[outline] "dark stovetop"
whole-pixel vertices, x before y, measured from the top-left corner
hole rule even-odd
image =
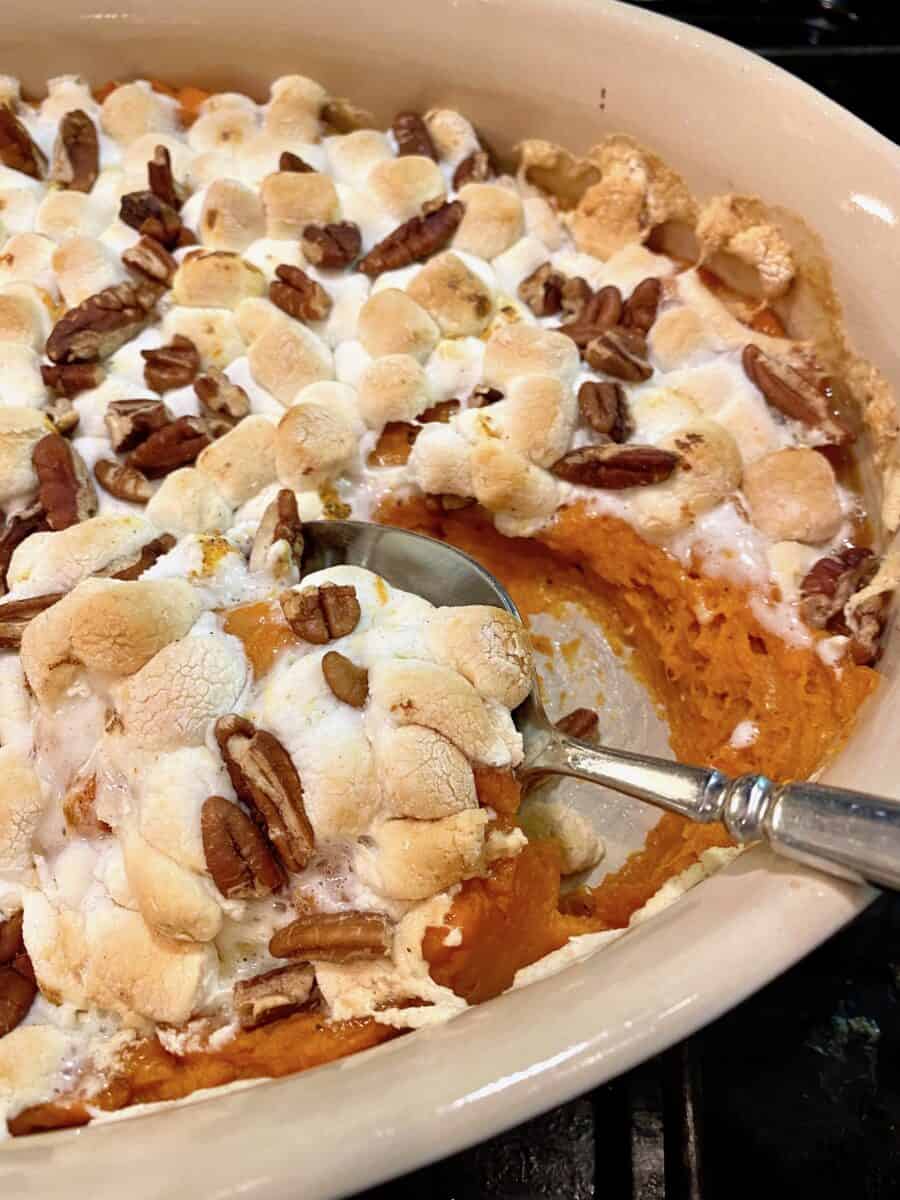
[[[470,1150],[364,1194],[357,1200],[755,1200],[815,1196],[819,1200],[897,1200],[900,1190],[900,899],[885,895],[849,927],[765,989],[683,1045],[583,1097]],[[693,23],[755,50],[812,84],[895,140],[900,141],[900,110],[892,91],[900,69],[900,5],[893,0],[684,0],[640,5]]]

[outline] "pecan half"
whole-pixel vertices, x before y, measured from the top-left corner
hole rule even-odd
[[[17,649],[21,644],[21,639],[25,629],[32,619],[60,600],[67,593],[59,592],[0,604],[0,649]]]
[[[140,578],[158,559],[169,552],[176,545],[176,539],[170,534],[163,534],[145,544],[131,560],[118,559],[97,574],[120,581],[133,581]]]
[[[123,195],[120,202],[119,217],[123,222],[138,231],[141,235],[155,239],[168,249],[173,249],[181,243],[183,227],[178,211],[170,204],[163,201],[151,190],[145,189]]]
[[[347,221],[323,225],[309,224],[304,228],[301,245],[305,257],[311,264],[327,269],[341,269],[350,265],[359,256],[361,249],[361,232],[357,224]]]
[[[391,926],[383,913],[346,911],[333,913],[316,913],[302,916],[275,932],[269,943],[269,952],[273,957],[320,960],[343,963],[356,960],[386,957],[391,949]]]
[[[315,845],[314,833],[305,811],[302,784],[292,760],[279,741],[268,732],[256,729],[250,722],[232,713],[216,721],[215,734],[237,795],[260,816],[272,845],[284,866],[291,872],[303,871],[308,862]]]
[[[621,294],[618,288],[610,285],[591,295],[581,303],[573,320],[560,326],[558,331],[572,339],[582,353],[592,341],[617,325],[621,317],[623,305]],[[575,295],[583,295],[582,290],[579,286],[570,296],[573,300]]]
[[[313,173],[315,169],[307,163],[299,156],[289,151],[283,151],[280,155],[278,168],[279,172],[300,173]]]
[[[555,315],[562,308],[562,291],[566,278],[548,262],[540,266],[519,284],[518,295],[534,315],[540,317]]]
[[[751,343],[745,347],[742,357],[742,365],[747,376],[763,394],[767,402],[783,414],[825,433],[833,444],[842,445],[853,440],[853,433],[830,411],[826,397],[796,370],[785,362],[773,358]]]
[[[46,414],[52,422],[57,432],[64,436],[68,437],[72,435],[79,424],[80,414],[67,396],[59,396],[46,408]]]
[[[494,174],[489,153],[483,149],[479,149],[472,152],[458,164],[453,174],[452,183],[453,188],[458,191],[467,184],[487,181]]]
[[[169,287],[177,269],[177,262],[161,243],[150,237],[142,236],[136,244],[123,251],[121,257],[125,266],[154,282]]]
[[[584,278],[580,276],[566,278],[562,288],[561,299],[561,305],[563,313],[572,319],[576,319],[594,295],[590,286]]]
[[[0,592],[7,591],[7,575],[12,556],[17,546],[33,533],[47,531],[49,527],[43,506],[38,502],[11,517],[0,533]]]
[[[616,489],[650,485],[669,478],[680,461],[679,454],[649,445],[619,445],[611,444],[588,446],[568,452],[550,468],[553,474],[571,483],[595,488]]]
[[[281,596],[280,601],[284,617],[296,635],[314,644],[324,644],[352,633],[361,618],[361,611],[354,587],[350,585],[323,584],[319,587],[299,592],[287,592]]]
[[[170,423],[153,433],[128,454],[127,462],[129,466],[135,467],[151,479],[163,476],[178,468],[193,463],[204,448],[213,441],[201,419],[185,416]]]
[[[643,335],[647,335],[655,322],[661,295],[661,281],[657,278],[651,277],[642,281],[632,292],[629,298],[625,303],[621,321],[622,326],[636,330]]]
[[[96,776],[93,772],[76,778],[67,790],[63,800],[63,812],[68,828],[74,832],[89,838],[95,838],[111,833],[111,827],[97,816],[96,807]]]
[[[253,978],[236,982],[233,989],[233,1000],[238,1020],[242,1029],[251,1030],[285,1017],[300,1010],[309,1000],[315,981],[315,973],[312,967],[306,964],[291,964],[270,971]]]
[[[281,886],[284,880],[282,871],[265,836],[253,821],[235,804],[220,796],[211,796],[204,802],[201,813],[201,833],[207,867],[219,891],[228,899],[265,898]]]
[[[41,364],[42,380],[45,386],[59,395],[72,398],[84,391],[93,389],[101,384],[104,377],[103,368],[97,362],[87,362],[68,365]]]
[[[281,541],[287,542],[290,548],[292,558],[298,567],[301,565],[304,546],[303,532],[294,492],[289,489],[281,489],[275,498],[266,508],[255,535],[249,558],[250,571],[260,571],[266,567],[268,554],[272,546]]]
[[[144,375],[147,386],[160,393],[187,386],[194,380],[200,369],[200,355],[194,343],[188,338],[177,333],[170,344],[153,349],[141,351],[141,355],[145,362]]]
[[[599,717],[597,712],[591,709],[581,707],[573,710],[559,719],[555,724],[557,729],[564,734],[583,740],[589,740],[595,736],[599,725]]]
[[[486,407],[498,402],[504,398],[504,393],[499,389],[483,384],[476,386],[472,392],[469,401],[469,407],[474,408],[481,408]]]
[[[18,171],[36,179],[42,179],[47,166],[46,157],[8,106],[0,102],[0,163],[7,168]]]
[[[634,428],[624,390],[620,383],[587,381],[580,386],[578,393],[578,404],[582,416],[593,430],[617,443],[625,442],[632,435]]]
[[[149,437],[153,433],[172,422],[172,415],[163,402],[155,400],[142,398],[129,400],[116,400],[110,402],[104,416],[104,420],[114,451],[118,453],[127,452]]]
[[[872,551],[862,547],[850,547],[835,555],[823,557],[814,563],[801,582],[801,614],[808,624],[817,629],[825,629],[834,618],[842,615],[847,600],[871,580],[877,568],[877,561]]]
[[[0,965],[5,965],[10,962],[25,949],[22,933],[23,923],[23,910],[20,909],[4,920],[0,921]]]
[[[646,360],[647,348],[644,336],[635,330],[617,326],[592,340],[585,349],[584,356],[590,366],[615,378],[630,382],[644,382],[652,376],[654,370]]]
[[[373,278],[387,271],[399,269],[425,259],[442,249],[451,239],[463,217],[464,207],[460,201],[445,202],[420,216],[411,218],[379,242],[356,266],[359,271]]]
[[[405,111],[395,115],[391,126],[397,145],[397,156],[418,155],[437,161],[437,153],[425,122],[417,112]]]
[[[350,659],[336,651],[329,651],[323,656],[322,667],[324,678],[334,696],[339,700],[355,708],[363,708],[368,696],[368,670],[353,663]]]
[[[176,211],[180,210],[184,197],[175,180],[171,164],[171,157],[167,148],[163,145],[156,145],[152,158],[147,162],[147,170],[149,190],[164,204]]]
[[[58,531],[94,516],[98,510],[97,494],[82,458],[59,433],[45,435],[36,445],[32,453],[32,461],[38,480],[38,497],[46,515],[48,526],[53,531]]]
[[[106,289],[88,298],[65,313],[52,329],[46,344],[46,352],[51,361],[58,364],[90,362],[107,357],[140,331],[146,324],[160,293],[156,286],[147,281],[146,283],[122,283]]]
[[[20,953],[9,965],[0,967],[0,1039],[18,1026],[27,1015],[37,991],[30,960],[26,953]]]
[[[142,472],[132,466],[108,459],[99,459],[94,466],[94,476],[107,493],[121,500],[141,505],[147,504],[153,495],[153,488],[150,482]]]
[[[99,175],[99,141],[95,124],[83,110],[71,110],[63,115],[53,150],[50,177],[53,181],[61,184],[70,190],[86,193],[90,192]]]
[[[244,389],[230,381],[225,373],[217,368],[211,366],[205,374],[198,376],[194,382],[194,389],[201,407],[207,413],[215,417],[228,422],[232,428],[250,413],[250,401]]]
[[[326,318],[332,307],[332,300],[324,288],[301,269],[287,264],[281,264],[276,269],[277,279],[269,285],[269,298],[273,304],[289,315],[300,321],[317,321]]]

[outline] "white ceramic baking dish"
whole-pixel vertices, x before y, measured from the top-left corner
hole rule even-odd
[[[900,208],[900,154],[892,144],[809,88],[732,45],[654,15],[605,0],[397,0],[332,0],[319,6],[284,0],[121,0],[108,7],[83,0],[5,0],[0,28],[0,67],[36,91],[54,74],[78,72],[96,82],[142,75],[264,95],[269,79],[297,70],[375,110],[385,123],[399,108],[459,107],[501,151],[528,134],[584,149],[602,132],[625,130],[660,151],[699,192],[753,191],[803,213],[825,238],[856,345],[900,384],[894,316],[900,307],[896,218]],[[182,1198],[210,1200],[333,1196],[353,1191],[475,1142],[605,1080],[693,1031],[770,979],[861,910],[872,893],[809,874],[754,850],[597,956],[560,974],[468,1012],[455,1021],[304,1075],[75,1131],[6,1143],[0,1151],[0,1195],[45,1200]],[[883,667],[887,680],[828,780],[899,796],[897,648],[890,640]]]

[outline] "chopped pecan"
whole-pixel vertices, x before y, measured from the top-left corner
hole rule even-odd
[[[493,176],[493,170],[489,153],[483,149],[479,149],[472,152],[458,164],[453,174],[452,183],[453,188],[458,191],[465,185],[470,183],[485,182]]]
[[[552,316],[559,312],[562,306],[562,292],[566,278],[547,261],[521,282],[518,288],[518,296],[534,315],[539,317]]]
[[[289,315],[300,321],[318,321],[327,317],[332,307],[332,300],[324,288],[301,269],[287,264],[281,264],[276,269],[277,279],[269,285],[269,298],[273,304]]]
[[[0,965],[5,965],[10,962],[25,949],[22,935],[23,921],[23,910],[20,909],[4,920],[0,921]]]
[[[440,401],[424,410],[419,415],[417,419],[421,424],[436,423],[448,423],[460,409],[460,401],[456,399],[449,399],[444,401]]]
[[[469,407],[474,408],[481,408],[486,407],[498,402],[504,398],[504,394],[501,390],[487,385],[482,384],[476,386],[472,391],[469,402]]]
[[[361,249],[361,232],[357,224],[347,221],[323,225],[309,224],[304,228],[301,244],[305,258],[313,265],[327,269],[341,269],[350,265],[359,256]]]
[[[98,508],[97,494],[82,458],[60,434],[53,433],[45,436],[36,444],[32,453],[32,461],[38,480],[38,497],[46,515],[50,530],[58,531],[96,515]]]
[[[635,330],[617,326],[593,339],[584,350],[584,357],[590,366],[615,378],[630,382],[641,382],[650,378],[654,370],[646,360],[647,348],[644,336]]]
[[[177,262],[161,243],[150,237],[142,236],[137,243],[123,251],[121,257],[124,264],[129,268],[156,283],[168,287],[171,283],[177,268]]]
[[[742,362],[745,373],[762,393],[768,403],[785,415],[813,428],[821,430],[833,444],[842,445],[853,440],[853,434],[829,408],[826,397],[795,369],[786,363],[771,357],[751,342],[743,351]]]
[[[280,601],[284,617],[296,635],[314,644],[324,644],[352,633],[361,618],[361,611],[354,587],[350,585],[323,584],[319,587],[299,592],[288,592],[282,595]]]
[[[0,1039],[18,1026],[27,1015],[37,991],[30,960],[26,953],[20,953],[11,964],[0,967]],[[4,111],[0,105],[0,112]]]
[[[88,115],[83,110],[71,110],[63,115],[53,150],[50,178],[71,190],[86,193],[90,192],[99,174],[99,142],[96,127]]]
[[[106,289],[88,298],[64,314],[51,331],[46,346],[46,352],[51,361],[58,364],[90,362],[110,356],[125,342],[136,335],[146,324],[160,293],[156,286],[148,281],[144,283],[122,283]]]
[[[221,796],[213,795],[204,802],[201,812],[201,833],[207,867],[219,891],[228,899],[246,899],[266,897],[279,888],[285,880],[282,871],[265,836],[254,822],[240,807]]]
[[[299,156],[289,151],[283,151],[280,155],[278,168],[279,172],[298,173],[313,173],[315,169],[307,163]]]
[[[48,407],[46,412],[57,432],[64,436],[68,437],[72,435],[79,424],[80,414],[67,396],[58,396]]]
[[[315,972],[310,965],[299,963],[277,968],[256,977],[236,982],[233,989],[233,1001],[241,1029],[250,1030],[283,1018],[301,1009],[309,1000],[315,981]]]
[[[112,579],[124,581],[133,581],[140,578],[158,559],[169,552],[176,545],[176,539],[170,534],[163,534],[145,544],[131,560],[117,559],[98,574]]]
[[[620,443],[627,441],[633,432],[633,425],[624,390],[620,383],[587,381],[580,386],[578,393],[578,404],[582,416],[595,432],[609,437],[613,442]]]
[[[356,269],[373,278],[385,272],[402,268],[427,258],[443,248],[451,239],[463,217],[464,207],[460,201],[445,202],[420,216],[412,218],[388,235],[360,260]]]
[[[163,201],[149,189],[145,189],[123,195],[120,202],[119,217],[123,222],[136,230],[143,236],[153,238],[168,249],[172,249],[182,243],[182,222],[178,212],[172,205]]]
[[[21,644],[21,639],[25,629],[32,619],[60,600],[66,593],[59,592],[0,604],[0,649],[17,649]]]
[[[373,114],[361,108],[345,98],[338,98],[334,97],[325,102],[320,111],[320,119],[334,131],[339,134],[345,134],[362,129],[370,129],[374,127],[375,119]]]
[[[114,451],[121,453],[131,450],[155,432],[172,422],[172,415],[163,402],[156,400],[142,398],[129,400],[116,400],[110,402],[104,416],[104,420]]]
[[[42,383],[57,394],[71,399],[84,391],[93,389],[101,384],[104,377],[103,368],[96,361],[67,365],[41,364]]]
[[[368,466],[403,466],[408,460],[413,446],[421,430],[418,426],[405,422],[388,422],[384,427],[374,447],[367,457]]]
[[[198,376],[194,382],[194,389],[201,407],[206,413],[225,421],[232,427],[250,413],[250,401],[244,389],[230,381],[225,373],[217,368],[211,366],[205,374]]]
[[[391,949],[391,926],[383,913],[346,911],[330,913],[315,913],[302,916],[275,932],[269,943],[269,952],[273,957],[318,960],[343,963],[356,960],[386,957]]]
[[[23,173],[36,179],[42,179],[47,166],[46,157],[8,106],[0,102],[0,164],[10,169]]]
[[[391,126],[397,145],[397,156],[418,155],[437,161],[437,154],[426,124],[418,113],[411,111],[404,111],[395,116]]]
[[[195,378],[200,368],[200,355],[194,343],[188,338],[177,333],[170,344],[153,349],[141,351],[141,355],[145,362],[144,375],[147,386],[160,393],[189,385]]]
[[[440,514],[457,511],[473,506],[477,502],[472,498],[449,494],[442,494],[426,493],[424,500],[425,508],[430,512]]]
[[[323,656],[322,663],[323,675],[331,691],[337,699],[355,708],[363,707],[368,696],[368,670],[353,663],[350,659],[336,651],[329,651]]]
[[[255,535],[249,558],[250,571],[260,571],[266,567],[268,554],[272,546],[281,540],[288,543],[293,560],[299,568],[302,561],[304,542],[302,527],[294,492],[289,489],[281,489],[275,498],[266,508]]]
[[[586,305],[592,298],[594,294],[586,280],[580,276],[565,278],[561,295],[561,307],[564,314],[573,320],[578,317]]]
[[[603,445],[588,446],[568,452],[550,468],[553,474],[571,483],[595,488],[618,489],[650,485],[669,478],[680,461],[680,456],[676,453],[649,445],[618,445],[610,443]]]
[[[558,331],[571,338],[583,353],[592,341],[617,325],[621,317],[623,305],[621,294],[618,288],[610,285],[591,295],[582,303],[573,320],[560,326]]]
[[[151,158],[147,164],[148,185],[150,190],[163,204],[176,211],[180,210],[182,204],[185,197],[176,183],[171,164],[171,157],[167,148],[163,145],[157,145]]]
[[[147,504],[153,495],[153,488],[146,476],[140,471],[132,466],[108,459],[99,459],[94,466],[94,475],[100,485],[111,495],[121,500],[141,505]]]
[[[152,433],[129,454],[127,459],[128,465],[135,467],[151,479],[163,476],[178,468],[193,463],[201,452],[213,440],[201,419],[186,416],[173,421]]]
[[[655,322],[661,295],[661,283],[658,278],[650,277],[639,283],[625,303],[621,323],[624,327],[636,330],[643,335],[647,335]]]
[[[7,575],[12,556],[17,546],[33,533],[47,531],[49,527],[43,506],[38,502],[11,517],[0,533],[0,592],[7,591]]]
[[[599,717],[596,711],[584,707],[580,707],[573,710],[559,719],[555,724],[559,731],[569,736],[584,740],[589,740],[595,736],[599,725]]]
[[[273,847],[287,870],[294,872],[303,870],[307,864],[315,844],[314,833],[305,811],[302,784],[292,760],[279,741],[268,732],[256,729],[245,719],[230,714],[216,721],[215,734],[238,797],[259,814]]]
[[[872,596],[846,612],[846,626],[851,640],[849,649],[852,658],[857,665],[870,665],[876,661],[881,653],[880,640],[886,622],[891,596],[889,591]]]
[[[75,833],[90,838],[103,836],[111,832],[111,827],[99,818],[96,811],[96,774],[92,772],[77,777],[69,787],[63,799],[63,812],[68,828]]]
[[[877,568],[877,561],[871,550],[853,546],[833,555],[824,557],[815,562],[801,582],[801,613],[808,624],[817,629],[825,629],[835,617],[840,617],[848,600],[871,580]]]

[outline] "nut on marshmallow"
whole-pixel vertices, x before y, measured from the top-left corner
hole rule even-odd
[[[483,865],[484,837],[488,814],[482,809],[468,810],[437,820],[422,821],[403,819],[385,821],[372,831],[373,846],[358,848],[355,863],[359,876],[373,890],[387,898],[401,900],[422,900],[479,872]]]
[[[191,253],[180,264],[172,282],[172,297],[175,304],[193,307],[235,309],[243,300],[263,295],[266,289],[266,278],[259,269],[235,253],[222,251]]]
[[[431,404],[427,375],[418,361],[407,354],[390,354],[373,360],[363,371],[358,380],[357,401],[359,413],[369,428],[380,429],[389,421],[410,421]]]
[[[407,288],[407,292],[437,323],[444,337],[479,336],[487,327],[494,312],[494,301],[490,290],[479,276],[468,267],[459,256],[449,251],[434,257],[420,270]]]
[[[712,420],[697,419],[679,428],[659,443],[662,448],[673,450],[681,456],[681,461],[670,478],[661,483],[637,490],[632,502],[638,527],[652,536],[666,535],[681,529],[734,493],[740,485],[743,468],[740,452],[734,439],[724,426]]]
[[[233,509],[212,478],[203,471],[193,467],[186,467],[175,471],[166,476],[146,507],[146,516],[159,528],[178,537],[193,533],[202,534],[227,531],[233,520]]]
[[[335,382],[319,382],[303,389],[297,399],[297,403],[286,412],[279,423],[275,439],[275,457],[277,476],[281,483],[298,491],[317,487],[350,465],[356,457],[363,426],[358,413],[355,393],[348,385]]]
[[[458,196],[465,206],[464,216],[452,241],[454,249],[472,254],[487,260],[493,259],[508,249],[523,236],[525,227],[522,201],[512,189],[488,183],[470,183],[460,189]]]
[[[455,669],[476,688],[485,699],[493,700],[510,709],[517,707],[528,695],[532,687],[533,665],[528,635],[521,623],[504,610],[489,606],[474,605],[435,609],[427,619],[425,629],[426,645],[437,661]]]
[[[425,203],[442,199],[445,195],[446,187],[444,177],[436,163],[430,158],[417,155],[407,155],[400,157],[387,159],[375,164],[370,171],[366,183],[366,189],[380,206],[399,225],[420,214]]]
[[[60,531],[35,533],[18,546],[11,557],[7,581],[19,597],[69,591],[88,576],[104,572],[111,574],[137,559],[142,548],[157,536],[157,528],[142,514],[101,514]]]
[[[261,195],[265,216],[267,238],[299,240],[305,227],[311,223],[327,224],[340,220],[340,204],[335,186],[330,176],[317,172],[274,172],[263,180]]]
[[[219,178],[211,183],[205,193],[199,222],[198,235],[203,245],[212,249],[241,253],[253,242],[265,235],[266,219],[262,201],[255,191],[235,179]]]
[[[389,355],[409,355],[424,364],[440,339],[440,329],[428,313],[408,294],[396,288],[384,288],[369,297],[358,312],[357,337],[367,352],[374,358]]]
[[[224,498],[233,508],[237,508],[275,480],[275,447],[276,427],[268,418],[260,415],[249,415],[242,420],[232,430],[206,447],[197,458],[196,468],[210,479]]]

